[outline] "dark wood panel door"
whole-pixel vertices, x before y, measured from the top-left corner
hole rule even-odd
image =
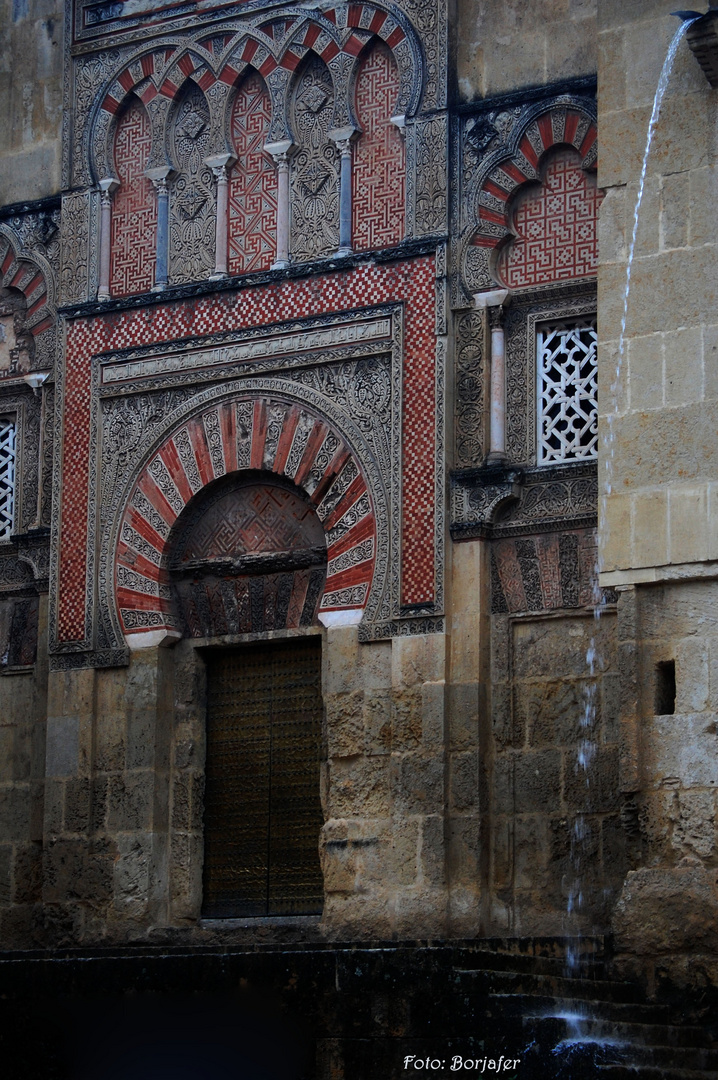
[[[236,917],[316,913],[322,910],[323,886],[318,853],[319,833],[323,822],[319,796],[319,778],[322,710],[321,687],[321,639],[313,637],[297,641],[274,643],[214,654],[208,664],[208,697],[205,814],[204,915],[208,917]]]

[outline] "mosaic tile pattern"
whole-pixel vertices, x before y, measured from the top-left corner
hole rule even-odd
[[[260,75],[252,71],[240,84],[232,109],[231,138],[237,161],[229,176],[229,271],[233,274],[268,269],[274,260],[276,252],[277,183],[275,166],[263,147],[268,140],[271,117],[271,103],[267,89]]]
[[[601,200],[594,177],[585,172],[575,152],[562,150],[548,163],[540,189],[532,188],[519,196],[513,211],[512,230],[516,236],[500,253],[497,269],[498,276],[508,288],[515,289],[596,275],[598,262],[597,241],[598,212]]]
[[[405,337],[403,407],[403,492],[401,548],[402,604],[428,604],[434,597],[435,381],[435,259],[427,255],[386,266],[367,264],[333,274],[252,287],[240,291],[159,304],[137,311],[108,312],[92,319],[77,319],[69,325],[67,344],[60,536],[58,635],[61,642],[85,640],[87,513],[90,449],[91,355],[138,345],[148,345],[222,331],[265,325],[324,312],[331,314],[391,301],[405,302]],[[145,561],[130,568],[159,583],[157,559],[165,544],[160,532],[140,508],[142,495],[167,528],[176,518],[180,483],[189,492],[196,480],[192,466],[183,467],[181,445],[156,458],[171,481],[163,493],[148,468],[128,509],[122,534],[137,539],[136,555]],[[247,468],[251,459],[264,463],[268,427],[262,420],[263,405],[240,401],[232,418],[220,410],[212,427],[219,437],[214,460],[207,442],[207,425],[194,421],[187,423],[187,437],[204,484],[220,469]],[[321,479],[313,495],[327,534],[345,522],[344,531],[331,538],[329,561],[374,536],[371,512],[362,512],[367,487],[358,469],[337,504],[332,506],[333,485],[327,490]],[[310,475],[314,461],[307,449],[316,424],[290,410],[285,417],[274,453],[273,469],[286,475]],[[367,576],[365,563],[341,570],[343,588],[328,587],[324,599],[337,598],[337,606],[362,606],[355,601]],[[163,617],[162,607],[148,596],[146,610]],[[313,451],[319,455],[328,435],[327,430]],[[344,483],[343,469],[338,472],[337,487]],[[350,456],[345,467],[357,467]],[[333,462],[344,451],[338,447]],[[174,480],[166,462],[176,471]],[[356,518],[349,527],[350,511]]]
[[[352,239],[356,250],[378,249],[400,243],[404,237],[405,221],[405,155],[404,140],[395,124],[391,123],[400,88],[398,69],[388,48],[382,44],[376,44],[362,61],[356,84],[356,111],[362,132],[355,146],[353,169],[353,216]]]
[[[149,160],[151,141],[149,119],[141,102],[135,99],[119,121],[115,137],[115,163],[120,186],[114,194],[112,207],[110,292],[114,297],[151,290],[154,282],[156,239],[156,201],[151,182],[144,174]]]

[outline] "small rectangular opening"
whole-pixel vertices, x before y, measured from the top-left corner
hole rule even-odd
[[[675,661],[671,660],[657,663],[656,668],[655,699],[655,715],[673,715],[675,711],[676,688]]]

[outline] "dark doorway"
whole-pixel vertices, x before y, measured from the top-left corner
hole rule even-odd
[[[314,914],[322,911],[323,883],[318,854],[319,835],[323,820],[319,796],[322,713],[321,682],[321,638],[314,636],[287,642],[276,642],[210,654],[208,661],[208,697],[205,813],[204,916],[217,918],[280,915]]]

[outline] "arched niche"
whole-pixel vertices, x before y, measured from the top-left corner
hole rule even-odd
[[[323,526],[307,495],[292,482],[266,470],[238,472],[211,484],[191,500],[174,525],[168,549],[168,569],[178,625],[184,637],[214,638],[314,626],[326,579],[327,549]]]
[[[551,149],[540,162],[540,182],[527,183],[516,189],[508,205],[508,219],[510,234],[495,251],[494,275],[501,284],[513,290],[596,276],[598,261],[597,230],[601,193],[597,186],[595,173],[584,169],[579,154],[573,147],[562,145]]]
[[[393,123],[400,90],[399,70],[389,47],[378,38],[374,38],[359,57],[354,87],[354,108],[361,131],[354,148],[352,213],[352,239],[355,250],[374,250],[398,244],[404,239],[406,202],[406,160],[404,139],[397,124]]]
[[[228,252],[230,273],[239,274],[269,269],[276,256],[277,186],[276,166],[264,148],[270,137],[272,113],[270,96],[264,78],[253,68],[248,68],[241,78],[232,102],[230,117],[230,139],[237,161],[230,171],[228,197]]]
[[[133,94],[129,94],[118,117],[113,137],[114,174],[120,182],[113,198],[111,234],[110,292],[114,297],[149,291],[154,283],[157,215],[156,201],[151,182],[145,174],[149,164],[151,151],[151,131],[149,119],[143,103]]]

